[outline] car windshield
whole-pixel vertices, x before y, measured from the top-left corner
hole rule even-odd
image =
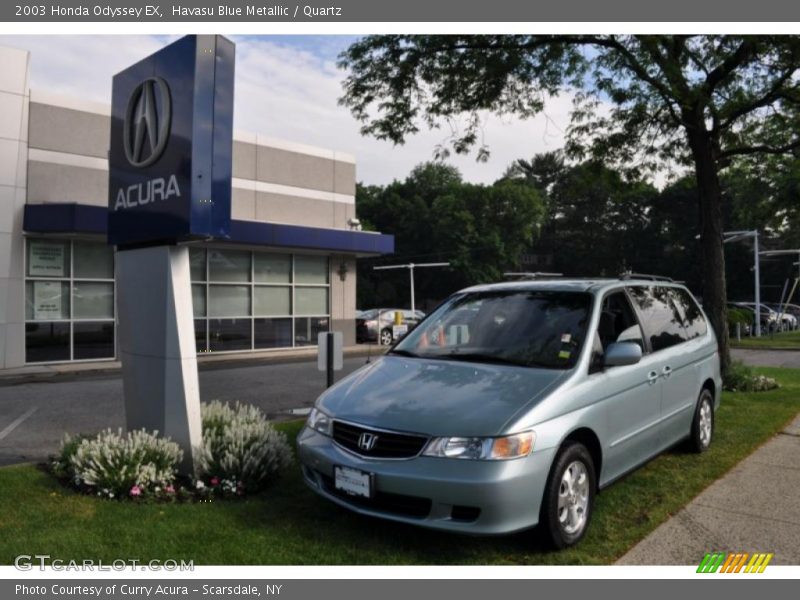
[[[393,350],[395,354],[417,357],[521,366],[566,369],[574,366],[583,346],[593,298],[590,293],[534,290],[496,290],[458,295],[447,301],[421,325],[408,334]]]

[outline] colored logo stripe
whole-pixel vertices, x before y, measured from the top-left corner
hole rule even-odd
[[[697,570],[698,573],[715,573],[726,557],[726,553],[718,552],[706,554],[699,566]]]
[[[769,563],[775,554],[771,553],[734,553],[714,552],[705,554],[697,569],[696,573],[737,573],[741,572],[746,573],[763,573]]]

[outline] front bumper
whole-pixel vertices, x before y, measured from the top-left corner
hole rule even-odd
[[[340,447],[330,438],[304,426],[297,438],[298,454],[305,481],[316,493],[340,505],[359,513],[432,528],[470,534],[489,535],[506,534],[532,527],[538,523],[540,507],[554,450],[535,451],[526,458],[504,461],[479,461],[425,457],[421,456],[405,460],[366,459]],[[372,500],[353,497],[334,490],[334,465],[350,467],[374,474],[374,494]]]

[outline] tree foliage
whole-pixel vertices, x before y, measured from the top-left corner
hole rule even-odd
[[[438,149],[440,157],[452,151],[464,154],[477,146],[478,159],[487,159],[489,148],[481,133],[482,112],[530,117],[544,110],[547,97],[568,91],[574,93],[575,102],[566,150],[572,157],[601,159],[639,173],[661,168],[666,161],[693,166],[698,190],[700,247],[703,264],[703,301],[718,335],[724,368],[730,363],[726,317],[725,263],[722,242],[722,189],[719,175],[735,161],[751,157],[793,154],[800,148],[800,80],[797,75],[800,58],[800,40],[797,36],[643,35],[457,35],[381,35],[362,38],[342,54],[339,65],[348,70],[342,101],[362,123],[362,133],[399,143],[422,128],[452,127],[449,142]]]
[[[521,182],[502,181],[490,186],[465,183],[455,168],[437,163],[425,163],[416,167],[403,182],[396,181],[385,187],[359,185],[356,190],[359,216],[367,227],[394,234],[396,238],[396,254],[388,259],[361,261],[359,268],[359,307],[366,308],[381,305],[406,307],[409,303],[409,288],[407,271],[373,271],[372,267],[382,262],[391,264],[413,262],[418,263],[448,261],[452,264],[450,269],[421,269],[416,272],[419,301],[437,302],[455,290],[469,285],[496,281],[502,278],[502,273],[515,265],[520,254],[529,247],[538,232],[544,213],[544,205],[536,189]]]

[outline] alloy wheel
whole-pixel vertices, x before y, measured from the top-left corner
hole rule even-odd
[[[558,519],[561,526],[567,534],[572,535],[582,530],[586,523],[589,500],[589,479],[586,466],[580,461],[573,461],[563,472],[559,488],[557,509]]]

